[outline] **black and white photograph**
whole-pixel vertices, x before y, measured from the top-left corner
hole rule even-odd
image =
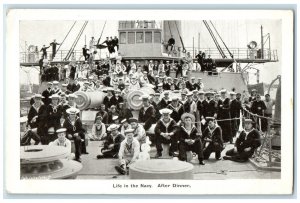
[[[77,17],[72,20],[66,11],[66,18],[56,16],[52,19],[27,19],[25,10],[24,19],[18,19],[17,39],[12,39],[17,47],[14,58],[16,66],[15,73],[18,77],[9,79],[18,85],[18,103],[15,107],[18,111],[15,128],[19,123],[21,127],[13,130],[20,132],[14,141],[20,149],[14,148],[15,157],[19,157],[16,178],[22,181],[41,181],[45,184],[53,180],[96,181],[111,190],[132,189],[137,188],[146,190],[155,187],[158,194],[164,189],[177,190],[197,189],[192,184],[204,181],[220,181],[225,184],[231,181],[251,181],[252,185],[265,181],[279,181],[291,179],[292,173],[287,177],[282,174],[285,167],[293,168],[293,162],[283,166],[284,161],[293,161],[292,151],[288,151],[289,159],[282,156],[284,150],[292,150],[293,143],[292,126],[293,115],[283,116],[282,112],[288,107],[285,100],[282,106],[283,94],[292,95],[292,78],[286,80],[285,73],[294,71],[282,60],[293,53],[292,47],[286,52],[286,26],[285,12],[272,17],[261,15],[254,16],[246,13],[244,17],[239,17],[232,12],[229,17],[215,16],[210,15],[187,19],[174,16],[176,12],[165,18],[161,15],[147,15],[135,16],[117,15],[112,18],[92,18]],[[290,131],[282,131],[282,120],[289,123]],[[104,181],[113,181],[109,185]],[[161,182],[147,183],[154,180]],[[216,191],[216,195],[224,191]]]

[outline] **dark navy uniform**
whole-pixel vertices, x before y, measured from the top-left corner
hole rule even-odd
[[[215,157],[216,159],[220,159],[222,150],[224,149],[223,146],[222,130],[221,129],[219,126],[215,126],[215,128],[214,129],[210,129],[209,126],[204,130],[203,134],[203,138],[202,136],[204,146],[204,150],[203,155],[204,153],[204,159],[208,159],[213,151],[214,153],[215,151]],[[209,139],[211,139],[211,141],[207,141],[207,137]]]

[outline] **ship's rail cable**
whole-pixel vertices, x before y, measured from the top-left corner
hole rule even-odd
[[[104,24],[99,38],[97,44],[99,44],[102,37],[105,26],[107,21],[106,20]]]

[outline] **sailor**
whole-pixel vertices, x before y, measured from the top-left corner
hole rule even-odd
[[[120,145],[123,140],[125,139],[123,135],[118,131],[119,125],[115,124],[113,124],[109,126],[107,130],[110,132],[104,139],[104,146],[101,150],[101,154],[99,155],[97,155],[97,159],[106,158],[116,158],[120,149]]]
[[[174,97],[173,96],[172,101],[167,107],[168,109],[172,110],[172,111],[171,115],[170,115],[172,119],[174,119],[177,124],[179,122],[181,118],[179,113],[180,107],[181,109],[181,104],[179,103],[179,99],[178,97]]]
[[[31,126],[27,127],[28,125],[27,120],[28,122],[28,118],[26,117],[20,117],[20,139],[21,137],[20,144],[22,146],[31,145],[31,140],[32,138],[35,142],[34,145],[38,145],[40,142],[41,141],[39,136],[37,134],[37,128],[35,128],[31,129]]]
[[[258,93],[256,89],[252,89],[251,92],[251,97],[249,98],[249,102],[253,102],[252,103],[256,100],[256,96]]]
[[[127,172],[129,165],[135,163],[135,161],[137,161],[140,151],[140,146],[139,141],[135,138],[134,137],[134,130],[132,129],[127,129],[125,132],[125,140],[123,140],[120,146],[119,152],[118,155],[119,161],[119,165],[117,166],[115,166],[115,168],[119,173],[124,175],[128,173]]]
[[[164,91],[163,95],[164,95],[163,97],[158,104],[158,109],[163,109],[167,107],[170,103],[169,91]]]
[[[195,77],[191,77],[191,81],[192,82],[188,83],[187,88],[191,91],[195,90],[199,90],[200,89],[199,85],[195,82]]]
[[[56,45],[61,45],[55,41],[57,40],[55,39],[54,38],[53,42],[50,43],[50,46],[52,46],[52,61],[55,57],[56,53]]]
[[[144,71],[143,70],[143,75],[140,79],[140,82],[142,86],[149,84],[150,84],[148,77],[148,72]]]
[[[60,119],[64,112],[63,113],[63,108],[59,103],[60,96],[56,94],[52,94],[54,95],[50,96],[51,100],[51,103],[47,106],[46,111],[47,123],[47,127],[48,131],[54,131],[54,132],[53,136],[55,137],[48,136],[48,143],[52,141],[54,141],[54,139],[56,139],[55,131],[60,128]]]
[[[215,156],[216,160],[220,160],[221,158],[221,153],[224,148],[223,147],[222,131],[220,127],[216,125],[214,117],[206,117],[206,122],[207,120],[208,125],[204,131],[202,137],[204,149],[203,151],[204,159],[209,159],[210,156],[212,152],[215,152]]]
[[[198,90],[196,89],[192,91],[193,94],[192,99],[196,104],[198,101]]]
[[[175,38],[174,40],[173,36],[172,34],[167,43],[166,49],[168,50],[168,52],[173,51],[173,50],[175,46]],[[170,51],[169,48],[169,47],[171,47]]]
[[[130,91],[136,90],[140,89],[140,85],[136,76],[134,74],[131,78],[129,88]]]
[[[68,115],[68,116],[65,121],[63,127],[67,129],[67,138],[71,140],[74,140],[75,146],[75,160],[79,162],[81,162],[81,161],[80,157],[82,153],[87,154],[89,154],[86,152],[85,139],[85,131],[82,125],[82,123],[80,119],[77,115],[80,111],[78,109],[74,108],[70,108],[66,111]]]
[[[202,82],[202,78],[198,78],[196,85],[197,84],[202,91],[204,88],[204,83]]]
[[[125,88],[122,90],[121,95],[123,98],[124,99],[125,99],[127,95],[130,91],[129,89],[130,83],[126,82],[125,84]]]
[[[184,114],[184,113],[188,113],[195,114],[197,109],[196,104],[192,99],[193,94],[190,91],[187,95],[187,100],[184,102],[179,111],[180,116]]]
[[[185,91],[181,91],[181,97],[179,101],[179,102],[181,105],[185,103],[187,99],[187,92]]]
[[[123,100],[125,101],[118,104],[119,119],[121,120],[125,119],[129,119],[129,118],[133,117],[132,110],[131,111],[130,106],[128,109],[128,104],[126,100]]]
[[[203,151],[201,139],[200,134],[194,124],[195,122],[195,118],[193,114],[188,113],[184,113],[181,117],[183,124],[184,125],[181,125],[176,133],[177,135],[178,133],[179,141],[179,160],[183,161],[187,161],[187,151],[191,151],[197,154],[198,156],[199,164],[202,165],[206,165],[203,161]]]
[[[105,90],[107,91],[107,95],[105,96],[103,100],[103,104],[105,105],[106,110],[108,110],[112,105],[116,105],[117,101],[116,103],[116,99],[113,94],[113,88],[109,87]]]
[[[46,106],[43,104],[42,99],[44,98],[43,96],[39,94],[35,94],[34,97],[34,103],[30,108],[27,116],[28,120],[28,124],[32,130],[33,131],[37,133],[37,134],[41,139],[42,144],[46,143],[45,141],[46,131]]]
[[[67,95],[73,93],[71,91],[67,89],[68,84],[62,84],[61,91],[61,95],[63,93]]]
[[[155,70],[155,65],[152,60],[150,60],[148,65],[147,66],[149,67],[146,68],[145,66],[145,69],[143,69],[149,72],[150,71],[152,70],[154,72],[156,70],[157,70],[156,68]],[[158,66],[156,67],[157,68],[158,68]],[[149,70],[147,70],[147,69],[148,69]]]
[[[236,100],[236,93],[234,92],[230,92],[230,107],[229,105],[230,115],[231,119],[234,119],[232,120],[231,121],[231,127],[232,133],[231,132],[230,142],[232,145],[233,141],[233,137],[236,137],[236,134],[239,128],[239,126],[237,124],[237,118],[241,118],[240,117],[241,104]]]
[[[267,94],[266,93],[264,102],[266,107],[266,108],[264,112],[264,116],[267,117],[272,118],[273,105],[274,106],[275,105],[275,101],[271,99],[269,94]],[[262,131],[267,131],[268,125],[268,120],[266,119],[262,119]]]
[[[114,91],[115,95],[114,94],[115,100],[115,105],[118,105],[119,103],[123,103],[124,100],[123,97],[120,96],[121,92],[118,88],[117,90]]]
[[[102,103],[100,106],[100,110],[96,113],[96,117],[94,118],[97,118],[97,116],[101,116],[102,117],[102,121],[104,124],[108,124],[108,114],[106,110],[105,104]]]
[[[166,61],[165,68],[164,70],[167,77],[168,76],[170,75],[171,65],[169,62],[170,61]]]
[[[163,85],[163,89],[166,90],[170,90],[171,88],[172,83],[173,85],[172,78],[171,77],[167,77],[166,80]]]
[[[140,145],[144,143],[146,143],[147,139],[146,132],[142,124],[138,123],[138,120],[134,118],[130,118],[129,121],[130,124],[133,130],[134,137],[139,141]]]
[[[205,119],[206,115],[206,107],[208,103],[207,102],[204,97],[204,92],[203,90],[199,90],[198,93],[199,98],[196,105],[197,105],[197,113],[199,117],[199,119],[201,123],[201,132],[203,132],[206,127],[206,123]]]
[[[218,121],[218,125],[221,127],[222,131],[223,138],[224,142],[229,142],[231,137],[232,130],[231,129],[231,123],[230,118],[231,118],[230,114],[230,110],[229,108],[230,104],[230,100],[227,96],[226,98],[227,89],[223,89],[219,92],[221,93],[221,98],[218,100],[217,105],[217,119],[220,120],[224,120],[224,121]],[[227,119],[229,120],[225,120],[223,119]]]
[[[256,114],[260,116],[264,116],[264,113],[266,109],[266,105],[265,105],[264,101],[261,100],[261,96],[258,94],[256,94],[256,100],[255,100],[252,102],[251,111],[253,114]]]
[[[52,90],[53,94],[57,94],[60,95],[61,93],[61,91],[58,85],[59,85],[59,82],[57,81],[53,81],[53,89]]]
[[[53,86],[52,82],[47,82],[47,89],[42,92],[43,100],[43,102],[46,106],[50,104],[51,100],[49,97],[53,94],[55,93],[52,91],[52,84]]]
[[[96,116],[95,121],[92,127],[91,135],[91,139],[89,140],[94,141],[99,141],[103,139],[106,135],[106,127],[104,123],[102,122],[102,118],[103,119],[101,115],[97,115],[99,116]]]
[[[229,150],[226,152],[226,156],[223,157],[224,160],[230,160],[238,162],[245,162],[250,158],[252,157],[256,149],[261,145],[260,136],[259,131],[254,128],[253,127],[254,122],[250,119],[245,119],[245,129],[241,132],[239,136],[236,140],[234,148]]]
[[[82,47],[82,52],[86,62],[87,60],[88,62],[89,57],[90,59],[90,54],[88,52],[89,50],[85,44],[83,48]]]
[[[217,113],[216,103],[213,99],[214,97],[214,93],[211,91],[207,91],[205,95],[206,95],[206,103],[208,104],[205,104],[205,116],[208,117],[215,117],[216,119]]]
[[[55,141],[49,143],[49,146],[61,146],[66,148],[69,155],[71,154],[71,142],[70,140],[66,138],[66,133],[67,129],[65,128],[61,128],[56,130],[57,138],[57,139],[53,140]]]
[[[128,119],[124,118],[125,119],[121,120],[121,131],[120,129],[121,134],[125,136],[125,131],[129,129],[132,129],[131,125],[129,124]]]
[[[115,116],[119,116],[119,114],[115,105],[111,105],[109,109],[108,110],[108,124],[110,124],[114,123],[113,118]]]
[[[51,46],[46,47],[44,44],[42,48],[40,51],[41,52],[43,52],[42,59],[47,59],[47,49]]]
[[[147,131],[156,121],[156,115],[155,108],[150,104],[149,95],[142,95],[140,99],[142,100],[143,104],[142,108],[139,111],[138,120],[139,122],[144,124],[144,129]]]
[[[159,65],[158,68],[158,75],[162,74],[160,73],[164,71],[164,66],[165,66],[163,62],[163,60],[161,60]]]
[[[150,60],[150,62],[149,66],[152,66],[153,68],[154,73],[157,73],[158,75],[158,68],[159,66],[158,61],[154,61],[154,65],[152,60]],[[153,63],[153,67],[152,65]]]
[[[157,93],[162,94],[164,92],[163,88],[163,84],[161,83],[160,82],[157,86],[156,94]]]
[[[156,139],[156,145],[157,153],[155,157],[158,158],[162,156],[162,150],[163,152],[162,144],[171,144],[169,151],[169,156],[174,156],[174,152],[178,150],[177,142],[178,140],[175,134],[177,125],[175,120],[173,120],[170,116],[171,112],[173,111],[167,108],[165,108],[160,110],[160,113],[162,116],[160,120],[157,123],[154,130]]]

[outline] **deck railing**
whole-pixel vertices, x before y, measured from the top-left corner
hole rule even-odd
[[[262,58],[262,53],[258,50],[253,51],[246,48],[229,48],[230,52],[231,52],[235,59],[262,59],[274,61],[278,61],[278,57],[277,50],[273,50],[265,49]],[[20,52],[20,63],[35,63],[39,61],[42,57],[42,52],[34,53],[24,52]],[[181,57],[186,56],[188,52],[194,59],[200,50],[196,48],[190,47],[186,47],[186,53],[182,53],[182,47],[175,47],[175,52],[169,52],[169,56]],[[212,49],[208,48],[209,49],[200,49],[203,53],[204,50],[207,58],[209,54],[211,58],[216,59],[221,59],[222,57],[218,50],[216,48]],[[69,59],[69,61],[84,61],[84,57],[81,50],[75,50]],[[59,50],[56,54],[54,61],[64,61],[66,56],[69,51],[67,50]],[[107,57],[109,54],[106,49],[101,49],[103,50],[98,50],[94,56],[96,60]],[[50,62],[52,59],[52,54],[49,50],[47,58]],[[223,49],[224,53],[229,60],[231,58],[229,53]],[[165,53],[168,53],[167,50],[163,49]]]

